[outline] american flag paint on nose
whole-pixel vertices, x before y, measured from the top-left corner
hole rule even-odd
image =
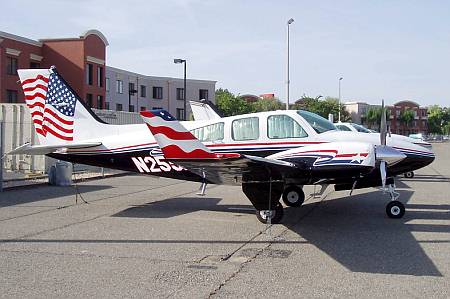
[[[166,159],[218,159],[234,157],[239,157],[239,154],[228,155],[226,154],[216,154],[212,152],[190,132],[177,121],[174,117],[164,110],[153,110],[141,112],[141,116],[154,136]]]

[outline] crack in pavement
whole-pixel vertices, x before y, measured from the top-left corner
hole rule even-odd
[[[267,250],[274,244],[278,244],[277,239],[279,239],[289,231],[289,228],[284,228],[278,235],[273,237],[273,239],[268,241],[268,243],[265,247],[261,248],[252,256],[245,261],[241,263],[236,271],[235,271],[212,291],[210,293],[207,298],[211,298],[218,294],[218,293],[224,286],[235,278],[243,269]],[[335,192],[332,190],[322,197],[320,201],[316,202],[311,208],[298,218],[298,219],[293,225],[297,225],[314,211],[318,206],[324,202],[324,200],[331,194]],[[233,255],[248,244],[250,244],[252,240],[261,235],[265,232],[269,230],[273,225],[272,223],[264,229],[242,245],[238,247],[235,251],[233,251],[225,261],[229,259]],[[306,202],[315,197],[311,196],[304,201]]]

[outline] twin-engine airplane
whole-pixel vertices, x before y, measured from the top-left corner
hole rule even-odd
[[[44,154],[60,160],[178,179],[202,182],[201,189],[203,195],[207,183],[239,185],[255,208],[258,220],[264,223],[277,223],[281,221],[283,213],[280,197],[287,206],[301,206],[305,197],[302,188],[306,184],[335,185],[335,190],[350,190],[361,188],[382,186],[384,191],[388,185],[391,200],[385,210],[390,218],[401,218],[406,210],[400,201],[394,187],[394,176],[426,166],[434,160],[434,155],[430,150],[419,145],[386,137],[386,118],[382,119],[382,132],[379,136],[337,131],[333,124],[315,114],[305,111],[275,111],[181,123],[164,110],[154,110],[141,113],[145,124],[122,125],[110,125],[99,119],[80,99],[55,69],[44,69],[18,70],[20,79],[40,144],[36,145],[26,144],[14,150],[9,154]]]

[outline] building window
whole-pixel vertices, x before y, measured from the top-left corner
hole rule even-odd
[[[184,109],[182,108],[177,108],[176,111],[176,118],[179,120],[184,120]]]
[[[117,80],[116,83],[116,92],[120,94],[123,94],[123,81],[121,80]]]
[[[111,91],[110,90],[110,80],[109,78],[105,78],[105,87],[107,92]]]
[[[123,111],[123,108],[122,104],[118,104],[120,103],[116,104],[116,111]]]
[[[103,68],[99,66],[97,68],[97,83],[98,87],[103,87]]]
[[[177,100],[183,100],[185,99],[184,92],[184,88],[177,88],[176,91],[176,96]]]
[[[396,110],[396,117],[398,118],[400,115],[400,110]]]
[[[199,140],[203,142],[222,140],[224,139],[224,123],[218,123],[214,124],[199,128],[192,130],[191,133]]]
[[[152,110],[160,110],[163,108],[161,107],[152,107]]]
[[[99,109],[103,109],[103,96],[99,95],[97,97],[97,108]]]
[[[87,93],[89,94],[86,95],[86,103],[89,108],[93,107],[93,98],[92,94]]]
[[[106,110],[110,110],[110,103],[109,102],[105,102],[105,108]]]
[[[269,138],[273,139],[292,138],[301,138],[309,136],[304,130],[295,120],[290,117],[286,115],[273,115],[268,117],[267,124],[268,122],[268,129],[267,133]]]
[[[18,92],[15,90],[6,90],[7,98],[7,102],[10,103],[17,103],[18,99]]]
[[[146,86],[144,85],[140,85],[140,96],[144,98],[146,97]]]
[[[199,92],[199,100],[208,100],[208,90],[206,89],[200,89]]]
[[[129,88],[129,94],[130,94],[134,95],[135,91],[135,86],[133,82],[129,82],[128,86]]]
[[[7,74],[10,75],[17,75],[18,63],[18,59],[16,58],[11,57],[7,57]]]
[[[142,106],[140,107],[140,111],[146,111],[146,107]]]
[[[88,85],[92,85],[93,83],[93,65],[91,64],[86,64],[86,82]]]
[[[30,68],[33,69],[39,69],[41,67],[39,62],[35,62],[31,61],[30,64]]]
[[[129,105],[129,112],[134,112],[135,111],[134,106],[135,105]]]
[[[251,140],[255,140],[259,138],[259,121],[258,117],[252,117],[248,118],[244,118],[235,120],[232,123],[232,136],[233,140],[240,141]]]
[[[153,87],[153,98],[156,99],[162,99],[163,97],[163,88],[161,87]]]

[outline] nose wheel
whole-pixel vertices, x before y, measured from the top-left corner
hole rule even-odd
[[[392,184],[388,186],[389,193],[391,197],[391,201],[386,205],[386,213],[389,218],[391,218],[398,219],[403,217],[405,213],[405,207],[403,203],[397,200],[398,199],[400,194],[399,193],[395,191],[395,187]]]
[[[405,213],[405,208],[403,204],[399,201],[397,201],[396,200],[388,203],[386,207],[386,213],[389,218],[391,218],[398,219],[403,217]]]
[[[404,177],[407,178],[413,178],[414,177],[414,173],[415,172],[412,171],[404,173]]]

